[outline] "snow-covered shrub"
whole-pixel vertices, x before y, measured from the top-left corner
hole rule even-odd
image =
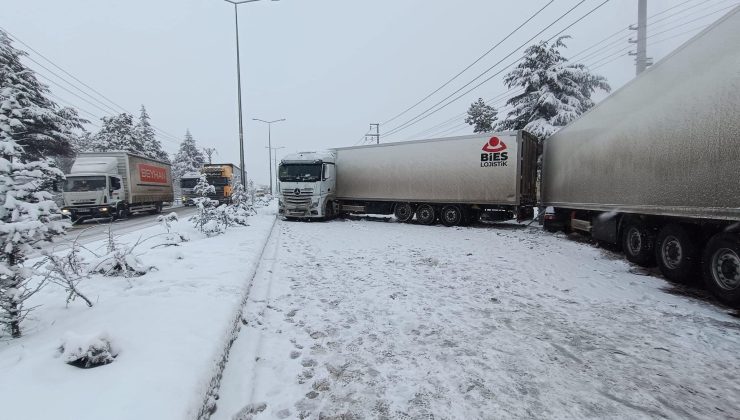
[[[80,290],[78,286],[81,281],[89,277],[88,270],[88,265],[80,255],[80,246],[76,239],[71,245],[69,252],[65,255],[60,257],[51,252],[45,253],[47,259],[45,267],[47,271],[44,276],[48,281],[64,288],[67,293],[67,297],[66,302],[67,306],[79,296],[91,308],[93,304]]]
[[[118,349],[113,344],[107,334],[81,335],[71,332],[67,332],[63,338],[59,350],[63,361],[71,365],[82,368],[91,368],[112,363],[119,353]]]
[[[144,241],[140,239],[132,246],[123,245],[118,243],[113,235],[109,226],[107,249],[107,254],[96,259],[98,260],[91,264],[91,273],[96,273],[108,276],[137,277],[145,274],[156,267],[144,265],[138,257],[133,251]]]
[[[213,236],[224,232],[223,222],[225,218],[223,209],[218,206],[218,201],[210,199],[207,196],[215,193],[215,187],[209,184],[205,175],[201,175],[200,179],[193,190],[195,194],[200,195],[193,200],[197,209],[196,214],[189,219],[200,231],[208,236]]]
[[[165,229],[166,233],[165,238],[165,242],[160,246],[179,246],[177,245],[182,242],[186,242],[189,240],[187,236],[183,234],[176,232],[171,231],[173,221],[174,222],[179,221],[178,215],[174,212],[170,212],[170,213],[157,216],[157,220],[161,226]]]

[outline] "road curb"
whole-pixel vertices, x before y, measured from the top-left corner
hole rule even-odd
[[[216,403],[223,373],[228,361],[231,349],[240,332],[242,325],[241,321],[254,281],[254,279],[261,265],[263,256],[267,247],[273,235],[278,218],[276,216],[272,223],[269,233],[261,249],[256,263],[248,276],[248,281],[242,293],[239,306],[236,313],[232,319],[229,331],[227,335],[227,340],[214,369],[214,373],[209,381],[205,394],[203,397],[195,418],[198,420],[208,420],[216,409]]]

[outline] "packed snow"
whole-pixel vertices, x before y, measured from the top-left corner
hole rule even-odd
[[[245,309],[242,331],[233,348],[224,374],[214,419],[355,418],[415,419],[420,418],[478,419],[483,418],[736,418],[740,408],[740,322],[722,309],[703,301],[664,292],[671,285],[623,261],[620,255],[535,228],[501,224],[489,227],[445,228],[356,220],[324,223],[279,222],[267,246]]]

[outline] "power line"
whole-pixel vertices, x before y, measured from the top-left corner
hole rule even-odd
[[[430,108],[426,110],[414,118],[388,132],[387,135],[391,135],[423,120],[433,114],[455,102],[493,78],[522,59],[520,58],[486,79],[472,88],[436,109],[435,108],[477,80],[506,59],[508,58],[541,34],[554,25],[583,3],[583,1],[581,1],[527,41],[506,56],[483,73]],[[548,42],[588,16],[609,2],[611,0],[605,0],[585,14],[548,39]]]
[[[615,54],[611,49],[611,53],[598,59],[592,63],[587,65],[590,68],[595,69],[600,68],[626,55],[622,54],[631,48],[630,46],[620,48]],[[683,27],[688,23],[697,21],[735,6],[734,5],[719,9],[688,21],[684,21],[665,30],[650,35],[648,39],[652,38],[658,35]],[[433,131],[438,128],[445,126],[464,116],[467,113],[465,112],[446,121],[419,133],[410,138],[414,138],[422,134]],[[706,25],[700,27],[691,29],[667,38],[655,41],[651,41],[649,45],[652,45],[669,40],[706,27]],[[462,123],[432,135],[436,136],[465,127],[467,123]],[[595,44],[580,52],[586,51],[623,31],[624,29],[601,40]],[[677,7],[675,6],[650,16],[652,17],[657,16]],[[578,63],[586,64],[582,62],[589,57],[585,57],[581,60],[573,62]],[[499,114],[503,113],[503,109],[499,109]],[[493,102],[493,99],[486,102],[490,104]],[[706,0],[700,4],[706,3]],[[675,16],[676,14],[670,15]]]
[[[468,70],[478,63],[514,34],[538,15],[546,8],[555,1],[551,0],[508,34],[470,64],[432,92],[417,102],[400,113],[382,123],[384,125],[393,121],[405,114],[419,105],[447,86]]]
[[[0,29],[7,33],[12,39],[21,44],[34,53],[68,76],[110,103],[123,112],[133,115],[133,113],[127,111],[126,109],[110,99],[55,63],[55,62],[42,54],[3,27],[0,27]],[[119,111],[114,108],[103,103],[103,102],[76,86],[71,82],[41,64],[29,56],[25,56],[31,61],[48,71],[60,79],[79,90],[116,113]],[[179,144],[178,137],[152,124],[150,124],[154,130],[158,132],[160,137],[164,140]],[[103,110],[105,113],[110,114],[110,111],[104,110],[97,105],[93,104],[70,91],[47,77],[41,75],[47,80],[59,87],[99,109]]]

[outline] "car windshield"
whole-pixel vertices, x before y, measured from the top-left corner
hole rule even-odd
[[[66,181],[64,191],[71,192],[101,191],[106,189],[106,181],[105,177],[99,176],[89,176],[85,177],[68,177]]]
[[[180,184],[181,188],[194,188],[197,184],[199,180],[198,178],[184,178],[186,179],[181,179]]]
[[[315,182],[321,180],[321,174],[322,164],[284,164],[279,166],[279,180],[285,182]]]

